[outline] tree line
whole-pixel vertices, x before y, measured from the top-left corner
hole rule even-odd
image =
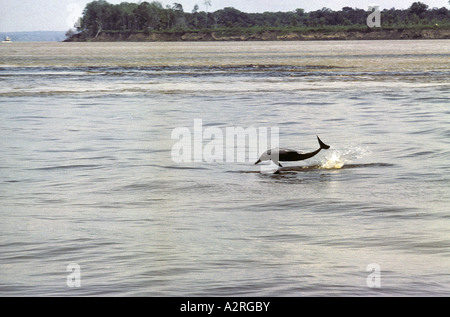
[[[359,26],[364,26],[369,12],[358,8],[345,7],[338,11],[325,8],[307,13],[303,8],[288,12],[245,13],[232,7],[228,7],[214,12],[208,12],[208,7],[212,6],[210,0],[204,0],[205,11],[201,11],[198,4],[189,12],[185,12],[182,4],[176,3],[164,7],[161,3],[156,1],[150,2],[111,4],[104,0],[98,0],[87,3],[77,27],[79,31],[85,32],[92,36],[96,36],[102,31],[139,31],[144,32],[174,30],[189,30],[233,28],[250,28],[254,27],[273,28],[306,27]],[[420,2],[415,2],[407,9],[386,9],[381,12],[382,22],[382,27],[405,27],[417,25],[428,25],[437,26],[450,24],[450,11],[446,8],[431,8]]]

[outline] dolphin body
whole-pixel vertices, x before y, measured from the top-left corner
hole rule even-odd
[[[312,152],[306,153],[302,153],[298,151],[287,149],[281,149],[279,148],[271,149],[263,153],[255,164],[255,165],[263,161],[271,160],[272,161],[279,166],[282,167],[282,165],[278,162],[283,161],[299,161],[308,159],[313,157],[319,153],[323,149],[328,149],[331,147],[322,142],[318,136],[317,137],[320,147],[318,150]]]

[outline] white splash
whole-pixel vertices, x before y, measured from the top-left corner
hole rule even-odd
[[[321,164],[321,168],[326,169],[340,169],[346,164],[356,159],[359,159],[368,154],[368,150],[361,147],[353,147],[343,150],[335,150],[333,151],[325,157],[325,161]]]
[[[328,169],[339,169],[343,167],[346,162],[346,160],[337,152],[332,152],[332,154],[328,156],[327,156],[326,160],[321,166],[321,168]]]

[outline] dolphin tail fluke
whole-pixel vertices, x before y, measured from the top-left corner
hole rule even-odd
[[[318,141],[320,145],[320,149],[329,149],[330,147],[331,146],[327,145],[321,141],[319,137],[317,136]]]

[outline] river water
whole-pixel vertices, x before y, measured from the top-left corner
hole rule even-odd
[[[449,296],[450,288],[450,40],[420,41],[132,43],[15,43],[0,47],[0,296],[400,296],[404,295]],[[269,164],[254,165],[254,156],[239,160],[226,156],[239,146],[226,143],[226,130],[231,128],[279,130],[279,146],[307,152],[318,149],[316,135],[332,147],[307,161],[287,163],[276,173],[262,171]],[[182,141],[173,135],[177,128],[188,133],[194,159],[175,160],[173,148]],[[216,160],[201,158],[214,143]],[[217,133],[213,136],[205,133],[210,127]],[[200,160],[194,158],[200,147]]]

